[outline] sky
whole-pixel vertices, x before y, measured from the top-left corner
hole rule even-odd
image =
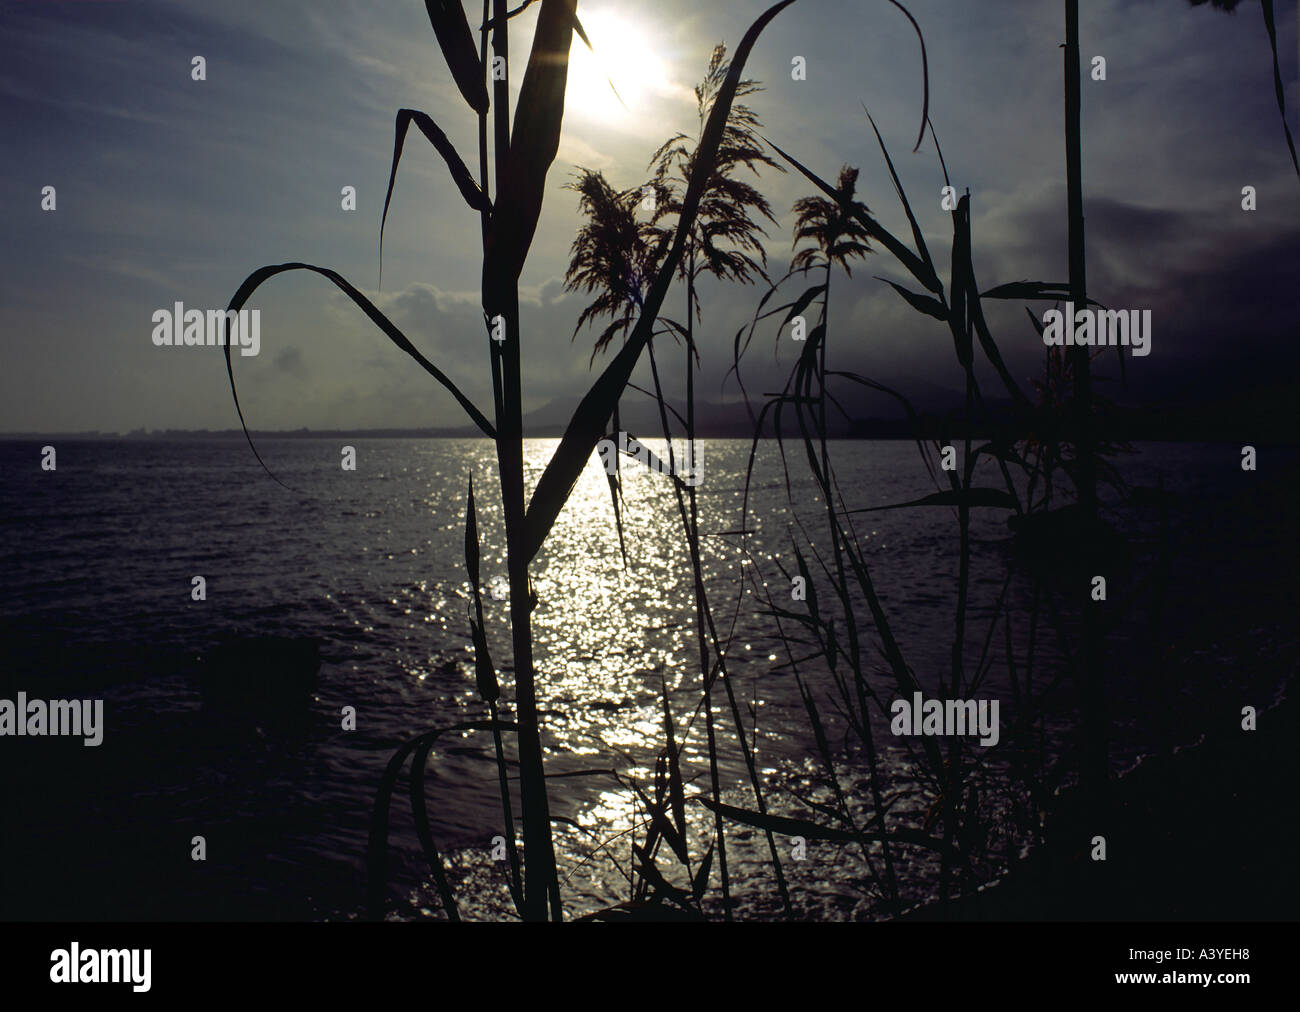
[[[221,349],[154,346],[152,313],[166,307],[223,309],[244,278],[261,265],[300,260],[335,269],[364,292],[485,411],[491,404],[488,346],[479,305],[480,228],[433,149],[413,130],[406,144],[385,235],[383,285],[379,288],[379,226],[398,108],[427,111],[471,166],[477,163],[477,121],[452,83],[421,2],[137,0],[5,0],[0,6],[0,184],[5,242],[0,247],[0,339],[4,346],[0,433],[237,427]],[[1107,393],[1136,403],[1246,393],[1295,373],[1300,187],[1281,131],[1260,4],[1247,0],[1231,15],[1173,0],[1083,0],[1083,66],[1104,55],[1107,79],[1083,81],[1083,171],[1090,294],[1109,307],[1152,310],[1152,354],[1128,360],[1128,389],[1112,382]],[[767,3],[750,0],[578,0],[595,56],[575,40],[561,148],[549,175],[541,223],[521,279],[525,408],[566,416],[593,379],[590,330],[572,337],[585,298],[562,288],[570,245],[580,221],[570,183],[579,167],[602,170],[619,189],[643,183],[651,153],[673,132],[697,132],[694,87],[717,41],[734,46]],[[1063,4],[1044,0],[908,0],[928,46],[931,117],[957,192],[971,191],[976,276],[982,289],[1017,280],[1067,279],[1062,80]],[[871,108],[945,280],[952,223],[939,203],[943,178],[931,139],[912,152],[921,118],[920,45],[905,18],[885,0],[797,0],[760,37],[745,71],[765,88],[751,99],[764,135],[828,179],[845,163],[860,167],[859,198],[898,237],[910,234],[863,110]],[[462,409],[321,276],[289,272],[266,283],[248,304],[261,311],[261,353],[234,363],[247,420],[254,429],[421,427],[464,425]],[[946,328],[908,308],[880,278],[910,280],[883,250],[834,281],[829,361],[924,396],[961,387]],[[704,284],[699,397],[725,403],[740,395],[729,370],[733,335],[751,319],[765,288]],[[1013,373],[1027,383],[1040,368],[1044,349],[1019,303],[988,304],[989,322]],[[765,170],[758,182],[779,219],[767,225],[770,274],[780,278],[791,259],[791,204],[812,189],[797,173]],[[761,329],[741,372],[750,391],[771,390],[799,346]],[[1279,53],[1292,132],[1300,135],[1296,4],[1278,4]],[[512,22],[516,90],[537,7]],[[891,406],[860,399],[863,415],[891,415]],[[1241,209],[1245,185],[1256,188],[1258,211]],[[356,211],[342,210],[342,187],[356,187]],[[55,186],[56,210],[42,210],[43,187]],[[206,60],[206,80],[191,79],[194,56]],[[806,81],[792,78],[794,57],[806,60]],[[674,288],[667,306],[679,316],[684,295]]]

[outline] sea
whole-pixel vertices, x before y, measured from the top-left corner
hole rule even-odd
[[[468,490],[474,488],[486,633],[508,720],[514,693],[504,535],[495,449],[487,439],[259,438],[259,460],[241,438],[11,439],[0,444],[0,697],[103,699],[103,742],[0,735],[0,919],[351,920],[366,917],[372,828],[383,773],[399,747],[424,731],[488,719],[476,683],[465,538]],[[618,511],[599,457],[593,456],[532,567],[539,705],[565,916],[578,917],[630,899],[649,822],[644,801],[662,790],[666,711],[682,758],[694,870],[714,844],[707,743],[691,561],[672,478],[625,458]],[[1243,471],[1241,443],[1138,443],[1110,460],[1122,484],[1102,497],[1124,553],[1095,560],[1108,585],[1103,601],[1109,757],[1117,775],[1147,755],[1240,721],[1243,705],[1270,706],[1295,670],[1295,448],[1259,446],[1256,471]],[[801,624],[792,579],[804,559],[820,609],[839,612],[825,512],[801,445],[770,440],[700,440],[698,514],[704,584],[727,667],[711,696],[723,801],[754,812],[756,778],[769,812],[831,825],[832,788],[798,683],[807,685],[824,726],[836,779],[865,822],[873,773],[836,683]],[[970,697],[1000,701],[1001,724],[1022,729],[986,753],[968,740],[972,810],[983,831],[964,889],[994,880],[1033,843],[1043,792],[1069,789],[1078,737],[1078,593],[1062,584],[1078,568],[1016,544],[1005,507],[972,509],[968,596],[959,655]],[[947,487],[912,441],[831,441],[843,510],[906,663],[927,693],[938,697],[953,672],[961,552],[956,509],[941,504],[896,508]],[[428,822],[464,919],[514,918],[501,846],[506,832],[492,734],[450,729],[437,739],[425,769]],[[319,642],[321,669],[293,724],[263,720],[255,689],[244,714],[205,704],[201,672],[222,647],[271,637]],[[786,891],[800,919],[866,920],[887,917],[877,859],[841,842],[776,835]],[[858,582],[849,596],[875,706],[876,771],[893,825],[933,832],[935,798],[916,739],[891,734],[886,708],[899,694]],[[405,771],[384,822],[383,917],[406,920],[446,917],[415,827]],[[725,833],[732,914],[756,919],[786,915],[764,831],[734,820]],[[901,845],[894,858],[908,903],[932,900],[940,872],[931,852]],[[526,486],[535,486],[559,440],[525,440]],[[721,917],[719,860],[712,860],[704,911]],[[983,455],[974,484],[1001,487],[997,462]],[[672,881],[677,860],[661,839],[655,860]],[[55,469],[41,468],[44,445],[56,447]],[[519,831],[518,782],[511,771],[515,831]]]

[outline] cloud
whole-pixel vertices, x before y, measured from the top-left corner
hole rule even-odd
[[[296,378],[302,378],[305,374],[305,365],[300,348],[294,347],[282,350],[274,356],[273,361],[276,368]]]
[[[364,289],[481,408],[492,404],[488,347],[479,301],[479,217],[466,208],[438,155],[414,137],[406,148],[384,241],[384,294],[376,294],[378,223],[392,152],[395,110],[426,109],[473,165],[477,124],[453,86],[419,4],[387,8],[346,0],[300,12],[274,5],[207,6],[194,0],[138,0],[130,4],[12,4],[0,9],[0,28],[14,44],[0,75],[7,141],[24,156],[0,163],[7,243],[0,253],[0,297],[10,335],[0,430],[228,427],[234,418],[221,360],[184,350],[160,357],[143,323],[159,305],[223,307],[245,276],[262,264],[301,260],[333,268]],[[1109,80],[1084,87],[1084,182],[1090,292],[1108,304],[1153,309],[1154,353],[1131,372],[1133,396],[1232,382],[1249,390],[1259,374],[1290,360],[1300,195],[1278,121],[1262,23],[1142,0],[1100,0],[1085,10],[1086,45],[1108,56]],[[1033,0],[989,4],[913,0],[930,52],[932,115],[955,187],[972,191],[975,263],[982,288],[1023,278],[1062,282],[1066,274],[1059,7]],[[845,162],[861,167],[860,194],[885,227],[910,242],[910,232],[861,106],[875,115],[942,276],[947,276],[952,224],[938,202],[943,176],[930,139],[913,155],[921,88],[917,41],[904,17],[847,2],[800,5],[777,19],[755,47],[745,73],[764,84],[750,100],[770,138],[828,177]],[[608,10],[654,30],[609,43],[653,48],[664,74],[646,83],[651,111],[625,130],[593,116],[568,115],[534,246],[520,283],[526,408],[576,402],[608,359],[588,365],[592,331],[571,336],[585,299],[561,285],[578,219],[574,195],[562,188],[577,163],[603,168],[617,187],[637,185],[659,140],[698,128],[688,83],[700,78],[715,40],[734,44],[767,0],[627,2]],[[263,310],[263,355],[237,363],[241,395],[257,427],[457,425],[465,421],[454,401],[322,277],[285,273],[255,292],[252,303]],[[915,286],[884,251],[832,286],[830,353],[836,367],[919,389],[952,385],[952,342],[943,325],[915,313],[874,274]],[[700,397],[735,396],[731,351],[736,332],[750,322],[763,290],[703,283]],[[1016,376],[1036,374],[1043,351],[1019,303],[986,306],[996,339]],[[758,184],[782,220],[768,231],[774,277],[790,258],[790,204],[811,191],[801,174],[765,171]],[[750,391],[779,389],[796,349],[763,325],[741,366]],[[662,338],[657,348],[670,394],[680,395],[680,349]],[[511,51],[526,53],[535,13],[518,17]],[[1296,81],[1295,48],[1279,51],[1289,95]],[[1294,38],[1296,11],[1279,7],[1279,38]],[[39,210],[39,189],[58,186],[58,212]],[[208,81],[189,80],[189,57],[207,57]],[[359,211],[340,209],[340,186],[356,185]],[[1240,210],[1244,184],[1258,188],[1259,211]],[[790,79],[794,53],[807,57],[808,80]],[[675,285],[665,313],[680,318],[682,295]],[[650,385],[644,361],[635,380]]]

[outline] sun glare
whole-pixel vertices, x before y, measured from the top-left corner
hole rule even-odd
[[[655,39],[643,23],[603,8],[581,14],[583,26],[594,49],[594,54],[576,36],[571,48],[566,112],[610,124],[634,125],[638,118],[646,116],[656,100],[671,95],[675,90],[669,78],[668,65],[656,51]]]

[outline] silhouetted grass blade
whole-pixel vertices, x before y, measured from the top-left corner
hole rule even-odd
[[[692,885],[692,892],[694,900],[698,903],[702,898],[707,889],[714,851],[714,845],[711,843],[695,875]]]
[[[973,365],[973,347],[966,310],[967,296],[970,290],[969,275],[971,241],[969,225],[969,194],[960,199],[954,217],[954,230],[951,265],[951,304],[948,321],[954,340],[957,357],[960,364],[969,371]]]
[[[865,839],[882,839],[881,834],[875,833],[854,832],[826,827],[807,820],[761,813],[724,804],[719,804],[715,807],[730,820],[786,836],[797,836],[834,842],[846,842],[855,843]],[[944,849],[942,841],[920,831],[899,827],[889,832],[889,838],[939,851]],[[701,802],[711,809],[716,806],[708,797],[700,797]]]
[[[622,517],[620,480],[618,474],[606,472],[606,476],[613,507],[621,557],[626,570],[629,563],[626,547]]]
[[[441,899],[443,909],[451,922],[460,922],[459,911],[442,863],[441,857],[428,822],[427,802],[424,785],[427,761],[435,740],[431,738],[424,742],[415,750],[409,784],[409,791],[415,827]]]
[[[240,286],[227,307],[227,313],[239,310],[262,283],[275,275],[292,270],[307,270],[326,277],[345,293],[398,347],[409,355],[450,392],[478,427],[490,438],[495,438],[495,430],[489,421],[446,375],[421,354],[395,324],[390,321],[370,300],[338,273],[330,269],[300,262],[290,262],[284,264],[264,266],[251,273]],[[230,346],[227,342],[223,348],[233,396],[242,427],[251,447],[252,441],[239,403],[234,380]],[[222,334],[225,341],[227,316],[223,316]]]
[[[1008,299],[1017,299],[1031,301],[1059,301],[1071,299],[1069,283],[1051,283],[1025,280],[1003,284],[981,293],[981,298]],[[1101,304],[1090,298],[1087,304],[1104,308]]]
[[[478,540],[476,513],[471,476],[468,485],[466,514],[465,545],[466,567],[474,593],[478,596],[480,581],[479,576],[480,572],[479,568],[480,550]]]
[[[778,329],[778,336],[780,330],[789,324],[794,317],[802,314],[812,302],[824,292],[826,287],[823,283],[808,289],[792,302],[777,307],[757,318],[761,320],[787,309],[787,313]]]
[[[382,281],[383,235],[395,183],[395,179],[409,125],[413,120],[426,137],[444,159],[459,190],[470,207],[481,212],[491,210],[490,201],[477,184],[469,170],[445,134],[428,115],[420,111],[403,108],[396,113],[394,151],[381,222],[380,243],[380,277]]]
[[[457,87],[469,105],[478,113],[486,113],[489,108],[489,99],[484,82],[483,71],[463,7],[460,0],[425,0],[426,9],[439,44]]]
[[[919,225],[913,213],[886,146],[875,122],[868,109],[863,105],[864,111],[874,132],[890,173],[896,193],[908,219],[918,251],[927,268],[933,273],[935,268]]]
[[[443,728],[426,731],[403,744],[390,760],[381,779],[372,816],[367,849],[367,876],[370,917],[375,920],[382,917],[386,882],[388,818],[392,797],[398,778],[408,756],[427,742],[433,744],[442,733],[473,730],[518,731],[517,724],[494,720],[465,722]]]
[[[1286,119],[1284,89],[1278,58],[1277,40],[1273,0],[1262,0],[1262,10],[1272,53],[1272,61],[1276,98],[1289,150],[1297,175],[1300,175],[1300,163],[1297,159],[1297,152],[1289,126]]]
[[[885,278],[877,276],[877,280],[883,281],[888,284],[896,291],[915,309],[940,321],[946,323],[948,319],[948,310],[940,301],[930,296],[913,292]]]
[[[684,841],[687,831],[685,812],[685,803],[684,786],[680,765],[666,681],[661,672],[661,686],[663,709],[663,718],[666,740],[665,750],[668,764],[670,802],[676,827]],[[683,855],[684,863],[687,856]]]
[[[484,291],[489,294],[488,312],[500,311],[495,303],[510,281],[517,280],[535,232],[542,205],[545,178],[558,150],[563,113],[569,50],[575,17],[576,0],[542,0],[531,53],[519,94],[504,176],[498,183],[496,211],[489,232],[484,263]]]
[[[976,282],[972,259],[968,260],[967,279],[968,286],[967,299],[968,318],[986,356],[994,367],[1019,410],[1024,411],[1030,408],[1030,402],[1014,379],[1004,361],[989,329],[983,313],[980,294]],[[968,255],[972,255],[968,246]]]
[[[917,151],[923,139],[926,124],[929,118],[928,113],[929,98],[928,75],[928,58],[924,38],[918,23],[909,11],[897,0],[888,0],[906,16],[917,34],[921,49],[923,76],[923,111],[921,128],[913,152]]]

